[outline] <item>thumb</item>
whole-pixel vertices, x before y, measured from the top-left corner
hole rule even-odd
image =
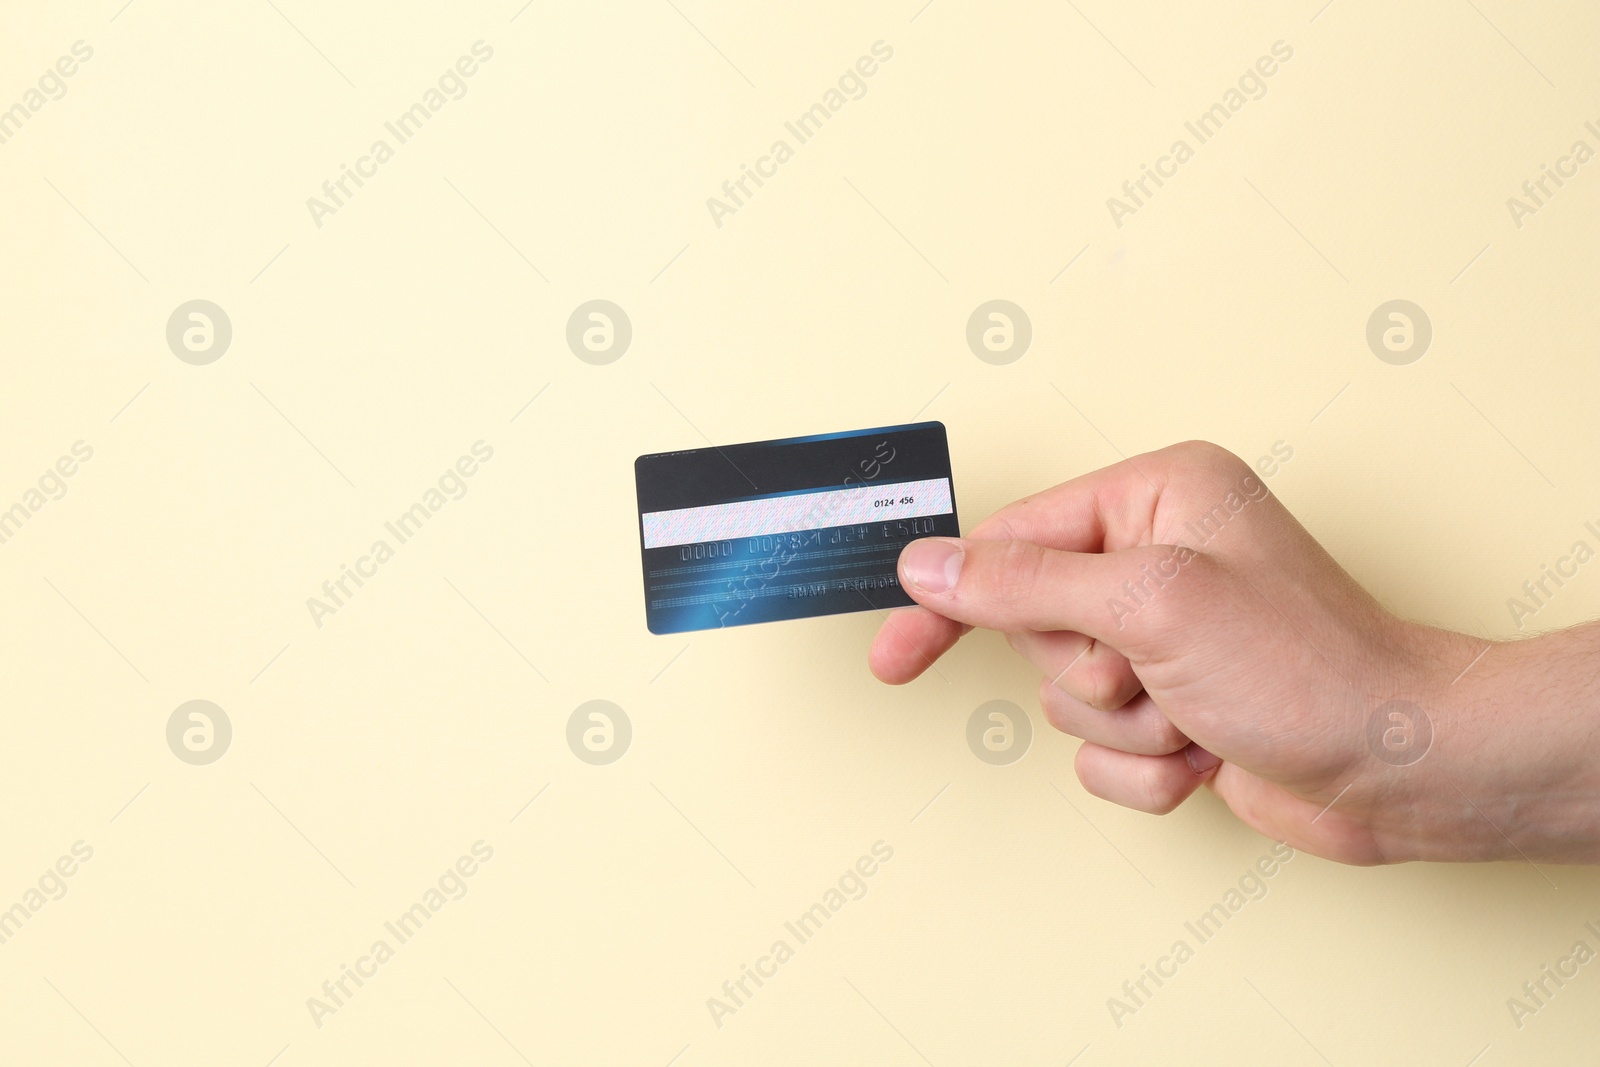
[[[919,604],[942,616],[966,624],[1004,632],[1074,630],[1116,648],[1127,643],[1142,643],[1157,629],[1159,612],[1143,611],[1144,606],[1160,602],[1163,590],[1198,553],[1182,546],[1150,545],[1104,553],[1065,552],[1018,540],[993,541],[952,538],[924,538],[911,542],[900,554],[898,568],[902,586]]]

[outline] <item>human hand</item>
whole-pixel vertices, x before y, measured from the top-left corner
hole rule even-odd
[[[1040,704],[1053,726],[1083,739],[1075,766],[1084,788],[1104,799],[1152,813],[1167,813],[1206,783],[1251,827],[1302,850],[1347,863],[1370,864],[1416,859],[1544,858],[1583,863],[1600,858],[1600,785],[1589,765],[1600,722],[1600,632],[1577,630],[1534,641],[1496,644],[1401,620],[1384,609],[1333,560],[1242,461],[1217,446],[1192,441],[1126,461],[1008,505],[962,539],[926,538],[905,547],[898,562],[901,584],[919,605],[890,614],[868,654],[874,675],[893,685],[911,681],[974,626],[1005,632],[1012,647],[1041,670]],[[1545,683],[1538,700],[1526,697],[1533,678]]]

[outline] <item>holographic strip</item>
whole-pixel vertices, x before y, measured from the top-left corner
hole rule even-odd
[[[644,548],[656,548],[875,522],[943,515],[953,511],[949,478],[849,487],[643,514]]]

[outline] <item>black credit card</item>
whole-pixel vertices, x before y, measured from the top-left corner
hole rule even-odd
[[[925,423],[645,455],[635,462],[647,627],[653,633],[664,634],[913,604],[899,584],[896,565],[902,547],[924,536],[960,536],[944,424]]]

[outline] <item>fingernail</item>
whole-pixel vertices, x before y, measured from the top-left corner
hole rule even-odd
[[[943,593],[953,588],[958,579],[964,553],[959,543],[948,539],[925,538],[914,541],[903,550],[900,557],[900,567],[903,577],[911,584],[926,592]]]
[[[1186,758],[1191,768],[1196,775],[1204,775],[1216,767],[1222,762],[1221,758],[1195,743],[1190,743],[1185,752]]]

